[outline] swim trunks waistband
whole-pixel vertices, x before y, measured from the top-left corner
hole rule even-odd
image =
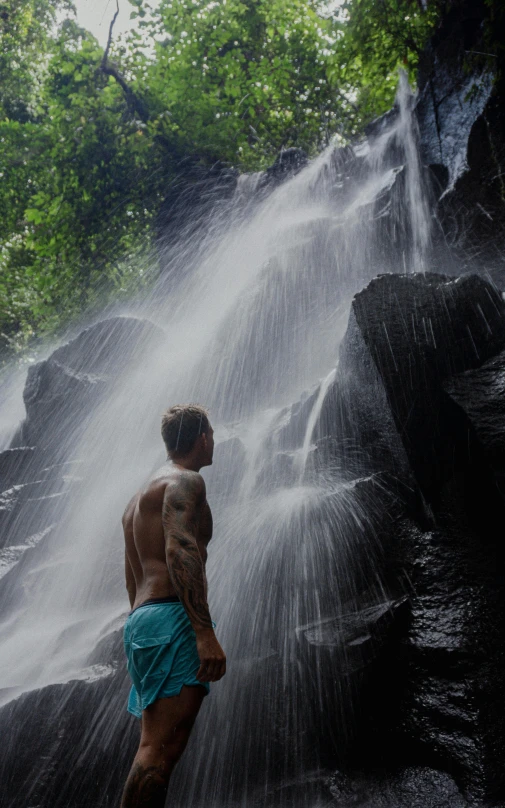
[[[169,596],[165,597],[157,598],[150,599],[144,602],[131,611],[130,614],[133,614],[133,612],[145,606],[164,603],[175,603],[180,602],[180,598],[177,596]]]

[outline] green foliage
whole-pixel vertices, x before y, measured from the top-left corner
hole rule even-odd
[[[54,27],[59,12],[70,11],[73,7],[70,0],[0,0],[0,115],[19,120],[28,120],[34,113],[37,102],[37,95],[40,88],[39,75],[33,69],[33,64],[41,64],[48,58],[51,40],[47,33]]]
[[[296,145],[314,154],[336,133],[347,139],[355,135],[367,121],[385,111],[393,103],[399,65],[406,68],[414,84],[418,55],[439,15],[438,5],[431,3],[426,11],[416,0],[348,0],[339,6],[320,0],[162,0],[149,19],[149,5],[141,0],[131,0],[144,31],[144,41],[137,32],[131,38],[123,62],[134,82],[136,92],[148,100],[152,128],[186,151],[196,153],[206,160],[224,160],[254,170],[271,162],[280,149]],[[154,59],[149,57],[142,46],[146,39],[155,43]]]
[[[425,3],[421,0],[345,0],[342,6],[342,12],[347,15],[346,34],[341,40],[340,58],[334,66],[335,77],[356,89],[357,122],[362,125],[387,110],[393,105],[398,79],[398,67],[403,68],[407,73],[411,84],[415,87],[417,67],[419,56],[440,16],[442,9],[438,0]]]
[[[162,161],[156,146],[144,136],[143,124],[131,116],[121,88],[99,70],[104,52],[89,34],[68,20],[45,51],[44,81],[30,120],[15,120],[4,115],[0,122],[0,327],[5,344],[21,350],[32,336],[52,332],[86,309],[112,295],[126,293],[143,281],[142,270],[131,271],[149,228],[157,195],[156,163]],[[145,207],[148,192],[152,203]]]
[[[426,12],[415,0],[347,0],[341,6],[319,0],[161,0],[154,10],[143,0],[130,0],[139,28],[112,45],[106,59],[96,40],[72,21],[70,0],[0,0],[0,334],[11,349],[19,350],[35,335],[51,334],[73,317],[113,296],[128,294],[145,280],[139,249],[148,242],[154,217],[183,157],[207,165],[219,160],[249,171],[267,166],[282,148],[298,146],[313,154],[337,135],[344,141],[354,136],[369,119],[385,111],[392,103],[399,64],[405,66],[413,79],[418,55],[438,15],[438,6],[430,4]],[[57,28],[57,15],[66,10],[70,16]]]
[[[154,59],[149,59],[141,49],[132,47],[127,62],[129,72],[137,78],[135,89],[145,97],[152,112],[152,132],[158,132],[187,152],[195,153],[209,161],[219,159],[248,168],[257,168],[271,161],[282,147],[297,146],[313,151],[326,144],[339,125],[340,118],[350,114],[350,106],[345,98],[337,96],[327,76],[342,26],[338,19],[327,14],[321,0],[229,0],[217,3],[206,0],[163,0],[149,21],[144,20],[144,30],[155,43]],[[139,14],[145,9],[138,3]]]

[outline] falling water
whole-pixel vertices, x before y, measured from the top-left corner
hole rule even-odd
[[[319,629],[340,614],[370,580],[356,569],[362,548],[373,558],[372,503],[356,493],[360,486],[333,474],[305,475],[314,431],[328,388],[335,382],[339,341],[345,332],[351,297],[379,272],[424,270],[429,248],[429,214],[424,194],[408,85],[400,80],[397,117],[369,147],[328,149],[290,180],[257,200],[240,182],[227,219],[210,228],[195,247],[171,257],[171,276],[179,279],[169,293],[140,301],[133,312],[148,317],[163,329],[163,338],[145,337],[138,346],[136,366],[120,378],[109,398],[94,411],[82,438],[59,449],[74,469],[68,474],[69,498],[54,498],[51,536],[41,538],[37,553],[23,559],[14,593],[2,593],[4,608],[0,631],[2,653],[0,701],[5,704],[21,694],[54,684],[112,675],[113,669],[90,664],[93,648],[121,625],[128,607],[122,576],[120,517],[131,494],[164,459],[159,431],[160,413],[171,403],[193,399],[208,405],[216,432],[215,467],[204,470],[215,518],[215,536],[209,549],[208,573],[211,611],[229,660],[229,672],[206,702],[185,759],[181,762],[173,787],[182,804],[248,804],[258,798],[275,805],[294,783],[313,783],[345,737],[352,733],[352,698],[345,675],[346,655],[339,642],[313,641]],[[102,715],[101,729],[112,739],[118,718],[104,702],[93,707]],[[20,522],[14,526],[20,548],[37,530]],[[81,750],[94,766],[92,749]]]
[[[319,418],[326,395],[336,376],[337,368],[335,366],[320,383],[318,393],[308,419],[304,438],[299,457],[299,470],[300,478],[302,481],[308,457],[311,446],[311,443],[315,427]]]
[[[401,69],[396,100],[398,118],[395,126],[386,128],[379,138],[369,156],[370,163],[375,170],[382,171],[386,154],[397,148],[403,155],[404,166],[398,165],[391,168],[393,174],[404,171],[405,195],[402,201],[405,205],[405,213],[397,223],[399,227],[405,228],[407,232],[404,241],[404,251],[405,271],[425,271],[431,240],[431,217],[418,147],[418,127],[416,117],[412,114],[415,98],[408,82],[407,74]]]

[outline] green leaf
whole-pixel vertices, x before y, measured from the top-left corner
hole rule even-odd
[[[25,210],[25,219],[32,222],[36,224],[40,224],[43,220],[43,216],[38,208],[30,208]]]

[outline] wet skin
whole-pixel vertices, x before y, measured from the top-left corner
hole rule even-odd
[[[204,570],[207,558],[207,547],[212,537],[213,524],[211,511],[205,496],[204,480],[196,472],[188,471],[168,461],[132,499],[126,508],[123,518],[126,556],[125,561],[126,583],[132,609],[153,598],[172,596],[177,594],[168,568],[165,532],[167,528],[179,529],[177,522],[177,507],[185,497],[191,512],[188,518]],[[165,497],[167,492],[173,492],[171,499]]]
[[[196,644],[201,664],[196,677],[201,682],[213,682],[221,678],[226,670],[226,657],[214,633],[207,602],[207,584],[205,572],[208,545],[212,536],[212,515],[207,501],[204,480],[198,472],[201,467],[212,463],[214,442],[212,427],[208,434],[199,436],[191,453],[183,458],[170,459],[129,502],[123,517],[125,544],[125,577],[131,607],[135,608],[150,599],[178,595],[196,633]],[[204,687],[184,686],[179,695],[157,700],[142,712],[140,745],[123,792],[122,808],[163,808],[171,773],[185,748],[205,693]]]

